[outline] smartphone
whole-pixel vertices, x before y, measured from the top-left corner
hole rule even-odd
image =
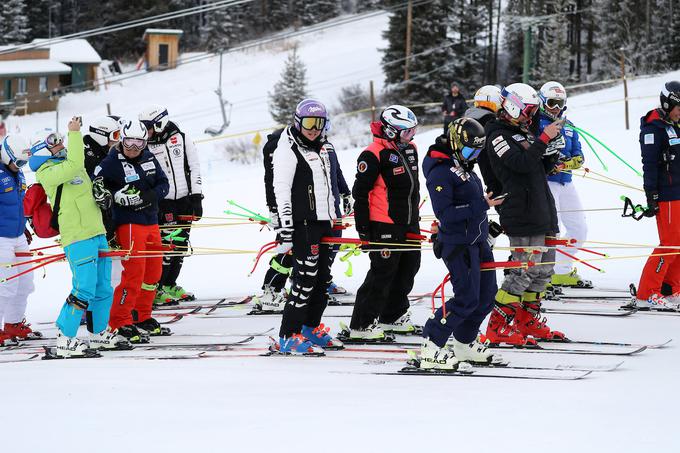
[[[501,200],[506,198],[509,194],[508,193],[504,193],[496,197],[495,197],[491,199],[495,201],[497,200]]]

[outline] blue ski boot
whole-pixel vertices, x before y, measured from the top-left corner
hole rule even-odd
[[[324,355],[323,350],[314,345],[300,334],[294,334],[289,337],[280,337],[276,350],[279,354],[288,355],[317,356]]]
[[[341,341],[334,338],[329,335],[330,328],[325,327],[323,323],[318,326],[319,327],[314,328],[307,326],[302,326],[301,334],[311,343],[327,350],[335,350],[344,349],[344,345]]]

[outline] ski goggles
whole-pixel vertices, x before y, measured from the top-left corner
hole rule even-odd
[[[107,138],[107,140],[112,141],[116,141],[116,142],[120,140],[120,131],[121,130],[117,129],[111,132],[107,132],[106,130],[101,129],[90,126],[89,130],[92,134],[93,133],[100,135]]]
[[[473,160],[477,158],[478,157],[482,150],[481,148],[475,148],[467,146],[464,146],[461,151],[461,156],[467,161]]]
[[[538,104],[526,104],[515,94],[504,89],[503,89],[500,95],[504,98],[503,103],[503,107],[510,117],[516,120],[523,116],[530,119],[535,115],[539,108]]]
[[[56,132],[52,132],[46,137],[44,141],[48,148],[52,148],[59,145],[63,143],[63,137],[60,133]]]
[[[400,136],[402,140],[408,142],[412,140],[415,135],[417,131],[417,127],[411,127],[413,128],[405,129],[400,131]]]
[[[122,143],[124,147],[129,148],[134,148],[138,150],[141,150],[145,148],[147,143],[146,140],[138,138],[123,138]]]
[[[326,124],[326,119],[321,117],[304,117],[300,119],[300,128],[308,130],[317,130],[322,131]]]
[[[21,159],[17,159],[13,161],[14,165],[16,165],[16,167],[21,168],[25,166],[28,162],[28,160]]]
[[[548,108],[553,109],[559,108],[561,110],[564,108],[566,103],[565,100],[561,99],[548,98],[547,100],[546,98],[545,104]]]

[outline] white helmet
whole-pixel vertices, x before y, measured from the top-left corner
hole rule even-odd
[[[124,148],[136,148],[139,150],[146,148],[148,137],[148,132],[146,127],[141,121],[131,120],[122,123],[121,130],[121,138],[120,140]]]
[[[168,112],[166,108],[156,105],[152,105],[143,110],[139,115],[138,119],[149,129],[153,128],[154,131],[159,134],[163,132],[169,120],[168,116]]]
[[[31,148],[29,142],[22,136],[12,134],[4,137],[0,146],[0,157],[3,164],[8,165],[13,162],[18,168],[22,167],[27,164],[31,154]]]
[[[51,152],[50,149],[60,144],[63,144],[64,140],[63,136],[59,133],[50,128],[45,128],[38,131],[33,135],[33,139],[31,141],[31,155],[34,155],[46,157],[53,157]],[[65,157],[66,153],[66,149],[65,148],[58,153],[54,157]]]
[[[566,104],[567,98],[566,91],[562,84],[555,81],[549,81],[540,88],[539,97],[544,107],[546,106],[550,108],[558,108],[563,112],[566,108]]]
[[[516,120],[523,116],[528,119],[532,118],[538,109],[540,102],[537,92],[529,85],[522,83],[514,83],[501,90],[501,106],[511,119]]]
[[[415,129],[418,125],[418,121],[414,113],[409,109],[400,105],[391,105],[383,110],[380,117],[383,133],[389,140],[398,141],[398,139],[402,139],[409,141],[415,133]]]
[[[111,116],[104,116],[93,120],[89,127],[89,135],[95,142],[101,146],[107,146],[109,141],[117,142],[120,138],[120,125],[117,117]]]
[[[500,108],[501,102],[501,89],[492,85],[485,85],[477,90],[474,96],[474,106],[476,107],[485,108],[495,112]]]

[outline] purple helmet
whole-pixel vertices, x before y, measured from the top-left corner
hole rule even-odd
[[[294,120],[294,127],[299,131],[302,129],[316,129],[322,132],[326,126],[328,119],[327,111],[323,103],[312,99],[305,99],[298,104],[295,111]]]

